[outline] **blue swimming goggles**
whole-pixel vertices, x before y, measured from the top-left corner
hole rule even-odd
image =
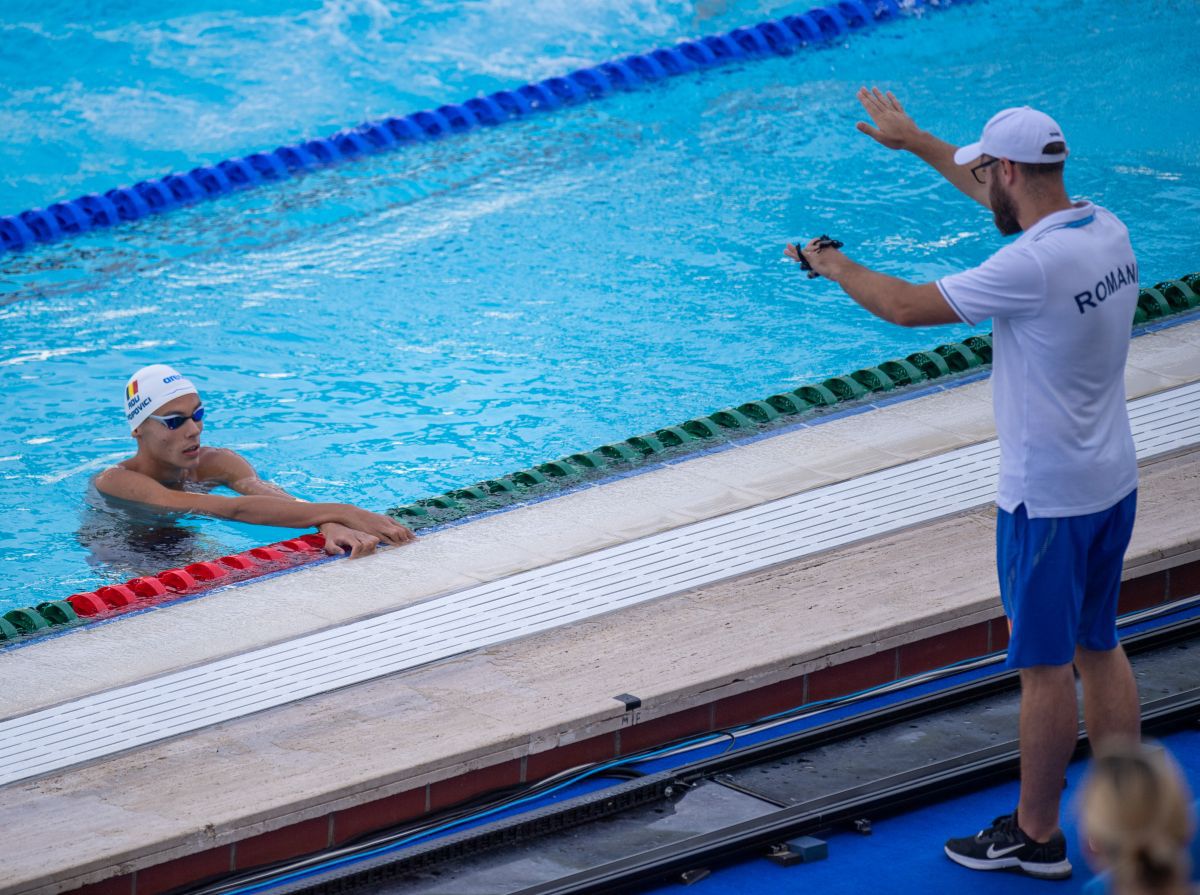
[[[168,430],[177,430],[189,420],[199,423],[203,420],[205,413],[205,408],[201,404],[191,415],[175,414],[164,416],[149,414],[148,418],[160,421]]]

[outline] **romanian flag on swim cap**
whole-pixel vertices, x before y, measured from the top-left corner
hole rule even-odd
[[[136,379],[128,383],[126,390],[126,400],[129,400],[138,394],[138,383]]]

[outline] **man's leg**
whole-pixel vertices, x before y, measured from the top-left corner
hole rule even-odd
[[[1037,878],[1064,879],[1072,874],[1064,836],[1057,823],[1063,775],[1074,748],[1078,729],[1078,709],[1072,664],[1076,641],[1080,565],[1070,522],[1059,519],[1029,519],[1022,505],[1012,512],[997,509],[997,564],[1002,602],[1011,627],[1007,665],[1021,670],[1020,754],[1021,786],[1018,810],[998,818],[972,836],[949,839],[944,846],[945,855],[957,863],[975,870],[1018,869]]]
[[[1085,720],[1093,752],[1108,739],[1117,738],[1135,742],[1140,736],[1140,705],[1135,678],[1123,648],[1119,645],[1109,650],[1095,650],[1077,647],[1075,660],[1083,685]]]
[[[1019,807],[1013,814],[1002,816],[973,836],[948,840],[944,852],[957,863],[976,870],[1014,868],[1036,877],[1059,879],[1070,877],[1072,870],[1067,854],[1065,838],[1057,824],[1064,774],[1075,745],[1078,729],[1078,712],[1073,669],[1069,663],[1060,665],[1035,665],[1021,669],[1020,751],[1021,781]]]
[[[1040,665],[1021,669],[1021,698],[1019,734],[1021,779],[1017,821],[1022,831],[1034,841],[1046,842],[1059,827],[1059,812],[1063,779],[1077,740],[1078,712],[1074,674],[1071,664],[1063,665]]]
[[[1021,790],[1017,822],[1028,837],[1045,842],[1058,826],[1063,777],[1075,745],[1077,733],[1077,707],[1075,685],[1071,666],[1035,666],[1021,670],[1022,692],[1020,723],[1021,764]],[[1110,650],[1093,650],[1077,647],[1075,661],[1083,684],[1085,720],[1093,748],[1114,737],[1135,741],[1140,736],[1140,707],[1134,675],[1123,649],[1120,645]]]

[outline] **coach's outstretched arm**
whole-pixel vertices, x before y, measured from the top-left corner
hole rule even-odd
[[[919,128],[890,91],[885,94],[878,89],[861,87],[856,96],[874,125],[859,121],[856,126],[859,131],[868,135],[887,148],[895,150],[906,150],[916,155],[936,170],[959,190],[987,208],[991,208],[987,186],[976,181],[969,166],[956,165],[953,158],[956,147]]]
[[[799,262],[802,254],[814,272],[835,282],[855,301],[877,317],[902,326],[912,327],[959,323],[963,322],[946,301],[936,283],[914,284],[901,279],[877,272],[855,262],[836,248],[822,245],[819,238],[811,241],[802,248],[791,244],[786,245],[785,255]]]

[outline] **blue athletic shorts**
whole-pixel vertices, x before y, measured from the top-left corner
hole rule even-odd
[[[1013,668],[1072,663],[1076,645],[1093,650],[1108,650],[1117,646],[1116,615],[1124,553],[1129,543],[1136,510],[1136,489],[1112,507],[1096,513],[1071,517],[1029,519],[1022,503],[1012,514],[999,508],[997,523],[997,560],[1001,597],[1011,629],[1006,666]]]

